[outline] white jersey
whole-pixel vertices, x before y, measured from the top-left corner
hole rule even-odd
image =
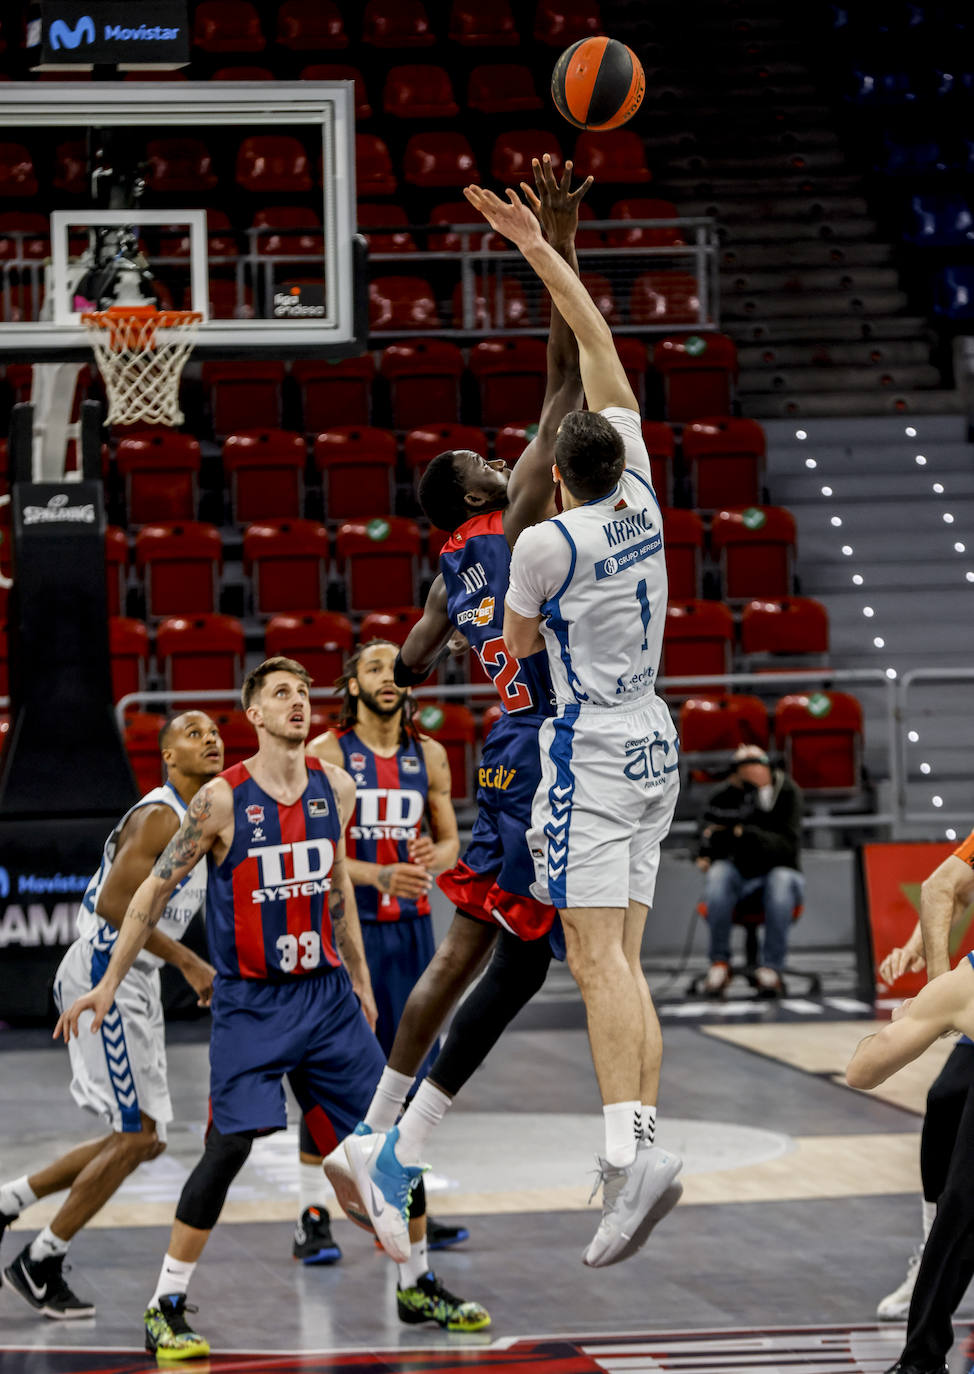
[[[148,792],[123,816],[106,841],[100,868],[90,881],[82,899],[77,918],[78,934],[96,950],[110,953],[118,934],[117,928],[97,914],[98,899],[117,852],[119,837],[128,819],[140,808],[151,805],[163,804],[172,808],[181,824],[188,808],[171,784],[167,783]],[[205,904],[207,881],[207,865],[204,857],[190,872],[173,893],[155,929],[177,941],[182,939],[192,918]],[[143,950],[135,964],[143,968],[158,968],[165,961]]]
[[[542,614],[541,630],[546,646],[558,706],[581,704],[627,708],[654,695],[665,626],[668,584],[664,558],[661,510],[651,483],[651,470],[638,412],[614,407],[601,411],[624,440],[626,467],[617,486],[605,497],[564,512],[522,532],[514,547],[506,602],[526,619]]]

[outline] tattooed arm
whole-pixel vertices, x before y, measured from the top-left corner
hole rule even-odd
[[[204,786],[192,800],[180,828],[155,862],[152,870],[136,890],[126,910],[107,970],[92,992],[80,998],[60,1016],[54,1031],[54,1039],[62,1035],[66,1042],[78,1031],[79,1018],[87,1009],[95,1012],[90,1031],[96,1032],[112,1005],[117,988],[129,970],[164,911],[170,897],[180,882],[209,850],[223,830],[232,824],[232,795],[230,786],[218,777]]]
[[[339,805],[343,837],[337,845],[332,870],[332,882],[328,902],[336,949],[345,965],[370,1027],[375,1030],[377,1012],[368,965],[366,960],[359,919],[345,852],[344,830],[355,809],[356,790],[352,779],[344,769],[325,762],[325,770]]]

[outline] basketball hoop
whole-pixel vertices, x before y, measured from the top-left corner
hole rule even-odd
[[[184,419],[178,403],[179,382],[184,365],[195,343],[202,315],[192,311],[159,311],[154,307],[125,305],[80,315],[82,324],[87,328],[97,363],[105,384],[108,402],[107,423],[124,425],[144,421],[152,424],[179,425]]]

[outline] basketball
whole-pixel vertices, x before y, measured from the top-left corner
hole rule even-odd
[[[645,78],[641,62],[627,45],[617,40],[600,36],[580,40],[565,50],[557,61],[552,78],[552,96],[557,109],[566,120],[580,128],[599,131],[614,129],[626,123],[639,108],[645,92]]]

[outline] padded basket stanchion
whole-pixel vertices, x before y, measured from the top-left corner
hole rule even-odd
[[[82,314],[81,319],[88,332],[98,366],[104,381],[108,400],[107,424],[125,425],[143,421],[151,424],[178,425],[185,419],[179,408],[179,383],[183,367],[195,343],[202,315],[191,311],[160,311],[150,306],[126,306]]]

